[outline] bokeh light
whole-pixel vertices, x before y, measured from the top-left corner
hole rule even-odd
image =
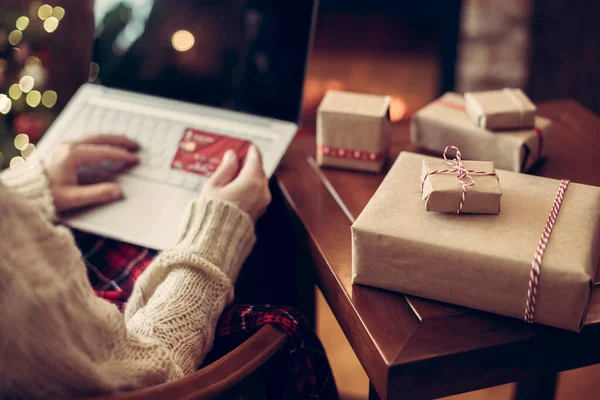
[[[4,109],[6,106],[9,100],[7,96],[4,94],[0,94],[0,110]]]
[[[55,17],[52,16],[45,20],[43,25],[45,30],[49,33],[50,33],[54,32],[57,28],[59,24],[59,20]]]
[[[17,150],[23,151],[27,146],[30,143],[28,135],[24,133],[20,133],[15,137],[14,141],[14,145]]]
[[[19,85],[20,84],[15,84],[11,85],[8,92],[10,97],[15,100],[18,100],[22,95],[22,91]]]
[[[41,97],[42,97],[40,92],[36,90],[32,90],[32,91],[28,93],[26,98],[26,102],[29,106],[33,108],[37,107],[40,103],[41,101]]]
[[[53,8],[49,5],[45,4],[41,6],[40,6],[37,12],[38,17],[42,20],[45,20],[49,18],[52,14]]]
[[[20,156],[15,156],[17,157],[13,157],[10,162],[10,168],[14,168],[24,163],[25,162],[24,158]]]
[[[23,36],[23,33],[19,30],[14,30],[9,34],[8,39],[9,43],[14,46],[17,46],[20,42]]]
[[[38,12],[39,9],[42,4],[40,1],[32,1],[29,6],[29,14],[31,18],[35,18],[33,17],[37,16]]]
[[[57,94],[56,92],[52,90],[48,90],[43,93],[41,101],[44,106],[48,108],[51,108],[56,104],[57,100]]]
[[[21,78],[19,82],[20,87],[22,91],[22,92],[26,93],[30,92],[33,88],[35,83],[33,77],[26,75]]]
[[[90,65],[89,71],[89,75],[88,80],[91,82],[95,82],[99,75],[99,69],[100,69],[98,64],[94,62],[91,62]]]
[[[26,160],[30,158],[34,155],[36,149],[34,144],[30,143],[26,145],[26,146],[21,152],[21,156]]]
[[[37,66],[41,66],[41,61],[38,57],[34,56],[31,56],[27,58],[25,62],[26,67]]]
[[[193,47],[195,43],[195,39],[193,35],[189,31],[185,30],[179,30],[173,34],[172,39],[172,45],[175,50],[182,52],[188,51]]]
[[[398,97],[393,97],[391,101],[389,110],[390,112],[390,118],[391,122],[398,122],[404,118],[407,114],[407,104],[402,98]]]
[[[11,99],[7,99],[7,101],[2,109],[1,107],[0,109],[0,113],[4,114],[8,114],[10,111],[12,107],[12,103]]]
[[[63,7],[57,6],[53,8],[51,16],[56,18],[58,21],[62,20],[65,14],[65,10]]]
[[[16,24],[17,29],[18,29],[21,31],[25,30],[28,27],[29,23],[29,18],[25,16],[22,16],[17,19]]]
[[[12,102],[10,98],[9,98],[4,94],[0,94],[0,113],[3,114],[8,114],[12,106]]]

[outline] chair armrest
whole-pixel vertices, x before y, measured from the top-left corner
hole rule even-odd
[[[130,392],[123,392],[113,395],[88,398],[88,400],[168,400],[181,399],[189,400],[194,399],[201,400],[212,399],[222,394],[239,383],[266,363],[283,348],[287,340],[287,334],[270,325],[265,325],[245,342],[221,358],[194,373],[176,381],[169,382],[151,387]]]

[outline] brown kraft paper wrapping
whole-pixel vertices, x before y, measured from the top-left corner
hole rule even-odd
[[[533,127],[535,121],[536,107],[526,95],[519,89],[507,89],[489,91],[465,93],[464,97],[467,114],[473,123],[480,128],[491,130],[522,129]]]
[[[352,227],[353,282],[473,308],[523,320],[532,259],[559,186],[558,180],[496,170],[502,186],[501,214],[496,215],[456,215],[425,212],[421,201],[420,176],[423,156],[412,153],[402,152],[380,186]],[[574,331],[580,331],[584,320],[600,249],[600,188],[570,183],[543,258],[536,305],[535,322]]]
[[[447,164],[445,160],[435,159],[423,159],[420,183],[423,182],[422,199],[425,203],[425,210],[443,213],[456,213],[462,194],[462,185],[458,182],[456,172],[452,172],[431,174],[423,181],[427,173],[432,171],[453,168]],[[471,177],[475,184],[467,187],[466,198],[461,213],[496,214],[500,213],[500,203],[501,193],[500,184],[497,176],[479,175],[472,173]],[[493,162],[469,161],[461,161],[467,170],[490,172],[495,172]]]
[[[317,163],[322,166],[327,166],[373,172],[380,172],[388,156],[391,133],[391,122],[389,116],[390,97],[335,91],[328,91],[319,107],[317,121]],[[325,155],[322,150],[325,147],[337,151],[345,151],[344,156]],[[355,157],[355,152],[360,152],[359,157]]]
[[[465,112],[463,96],[453,93],[446,93],[444,96],[421,109],[413,117],[411,123],[411,142],[415,145],[441,155],[448,144],[459,147],[464,159],[483,161],[493,161],[496,168],[518,172],[525,172],[535,164],[539,158],[543,158],[545,154],[546,143],[551,133],[552,122],[547,118],[535,117],[535,129],[529,129],[494,132],[478,128],[471,121]]]

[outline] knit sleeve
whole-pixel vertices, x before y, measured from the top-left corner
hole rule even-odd
[[[10,190],[23,198],[30,204],[44,215],[47,219],[56,220],[56,213],[53,196],[49,186],[49,182],[43,166],[42,160],[38,157],[34,156],[33,158],[14,168],[8,169],[0,173],[0,183],[4,184]]]
[[[233,204],[219,200],[203,199],[191,203],[185,215],[180,242],[174,249],[163,252],[147,270],[138,278],[125,312],[128,330],[144,336],[154,337],[169,348],[174,361],[184,374],[192,373],[202,361],[211,348],[217,321],[225,306],[233,297],[233,285],[244,262],[255,242],[254,225],[250,217]]]
[[[234,206],[214,200],[196,203],[199,213],[189,212],[184,237],[194,236],[187,246],[165,252],[157,258],[140,277],[135,289],[137,307],[126,320],[116,307],[95,295],[89,282],[82,257],[67,229],[54,227],[37,212],[0,184],[0,307],[3,311],[0,323],[0,393],[11,398],[72,398],[146,387],[180,377],[195,370],[210,348],[217,320],[232,291],[232,278],[254,242],[252,220]],[[218,248],[203,252],[198,249],[217,243]],[[240,251],[240,255],[232,256],[230,251]]]

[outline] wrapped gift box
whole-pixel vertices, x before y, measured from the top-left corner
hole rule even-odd
[[[501,213],[497,215],[459,215],[424,212],[421,197],[420,175],[424,156],[402,152],[380,186],[352,227],[353,282],[473,308],[524,320],[532,261],[559,187],[557,180],[496,170],[502,185]],[[600,188],[569,183],[556,222],[543,256],[538,282],[534,321],[539,323],[579,332],[584,320],[600,250]]]
[[[506,88],[501,90],[478,92],[468,92],[464,95],[466,111],[473,124],[481,128],[491,130],[523,129],[533,127],[535,121],[536,107],[526,95],[519,89],[510,89]]]
[[[425,204],[425,210],[443,213],[457,213],[466,214],[470,213],[483,214],[498,214],[500,211],[501,187],[492,162],[470,161],[460,161],[465,169],[479,173],[471,172],[466,183],[474,183],[465,188],[465,199],[460,207],[463,190],[462,186],[458,180],[456,172],[452,172],[452,168],[445,160],[435,159],[424,159],[422,163],[421,181],[422,191],[422,199]],[[433,171],[446,170],[450,168],[449,172],[431,174]]]
[[[328,91],[318,109],[317,126],[317,161],[319,165],[375,172],[380,172],[387,158],[389,149],[391,132],[391,125],[389,114],[390,97],[335,91]]]
[[[448,93],[420,110],[413,117],[411,123],[411,139],[412,143],[422,148],[441,154],[449,143],[460,148],[464,159],[484,161],[493,161],[497,169],[502,169],[518,172],[525,172],[530,168],[541,158],[545,157],[546,142],[551,133],[552,122],[548,118],[535,117],[535,125],[534,129],[529,129],[494,132],[476,127],[466,113],[464,100],[462,96],[454,93]]]

